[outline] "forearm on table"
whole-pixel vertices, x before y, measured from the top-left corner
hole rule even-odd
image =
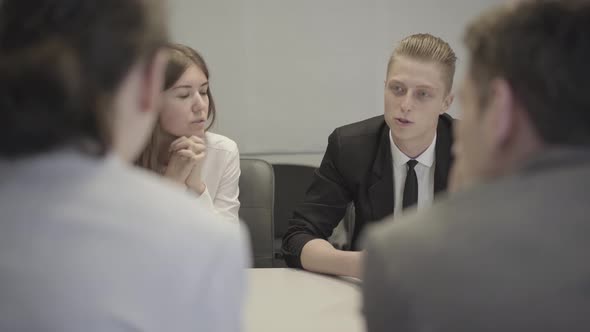
[[[304,269],[313,272],[360,278],[361,264],[361,252],[356,252],[344,251],[335,249],[328,241],[321,239],[314,239],[305,244],[301,253],[301,263]]]

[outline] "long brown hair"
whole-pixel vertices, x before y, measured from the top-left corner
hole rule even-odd
[[[164,49],[169,52],[169,58],[165,70],[164,85],[163,89],[165,91],[173,87],[189,67],[196,66],[203,72],[208,80],[210,76],[208,68],[202,56],[195,50],[188,46],[180,44],[167,44]],[[160,124],[158,120],[146,147],[136,162],[137,165],[157,172],[162,172],[158,163],[158,155],[159,151],[156,151],[163,136],[163,132]],[[215,122],[216,114],[216,110],[214,101],[210,86],[207,91],[207,95],[209,100],[208,119],[209,123],[205,130],[209,130]]]

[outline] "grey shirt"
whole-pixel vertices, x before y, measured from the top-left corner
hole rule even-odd
[[[547,153],[516,174],[439,201],[431,209],[393,221],[386,221],[370,231],[363,283],[364,307],[369,332],[391,331],[410,332],[497,332],[555,332],[562,331],[575,332],[590,331],[590,204],[590,150],[554,150]]]
[[[98,159],[73,152],[60,152],[13,162],[0,160],[0,331],[88,332],[109,331],[237,331],[241,329],[241,314],[245,285],[245,267],[248,263],[249,247],[244,231],[234,224],[218,220],[181,190],[152,175],[123,163],[113,156]]]

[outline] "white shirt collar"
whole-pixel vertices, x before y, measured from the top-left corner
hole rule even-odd
[[[415,160],[419,163],[429,168],[433,165],[435,158],[435,150],[437,134],[435,133],[434,139],[427,149],[419,156]],[[394,142],[392,136],[391,129],[389,134],[391,149],[393,162],[396,167],[404,166],[411,158],[404,154],[397,146]]]

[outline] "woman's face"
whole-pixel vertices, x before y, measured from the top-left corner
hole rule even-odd
[[[207,124],[207,120],[209,111],[209,99],[208,94],[209,82],[202,70],[195,65],[189,67],[174,85],[163,93],[163,107],[160,116],[160,124],[162,129],[167,133],[176,137],[185,136],[195,136],[204,137]]]

